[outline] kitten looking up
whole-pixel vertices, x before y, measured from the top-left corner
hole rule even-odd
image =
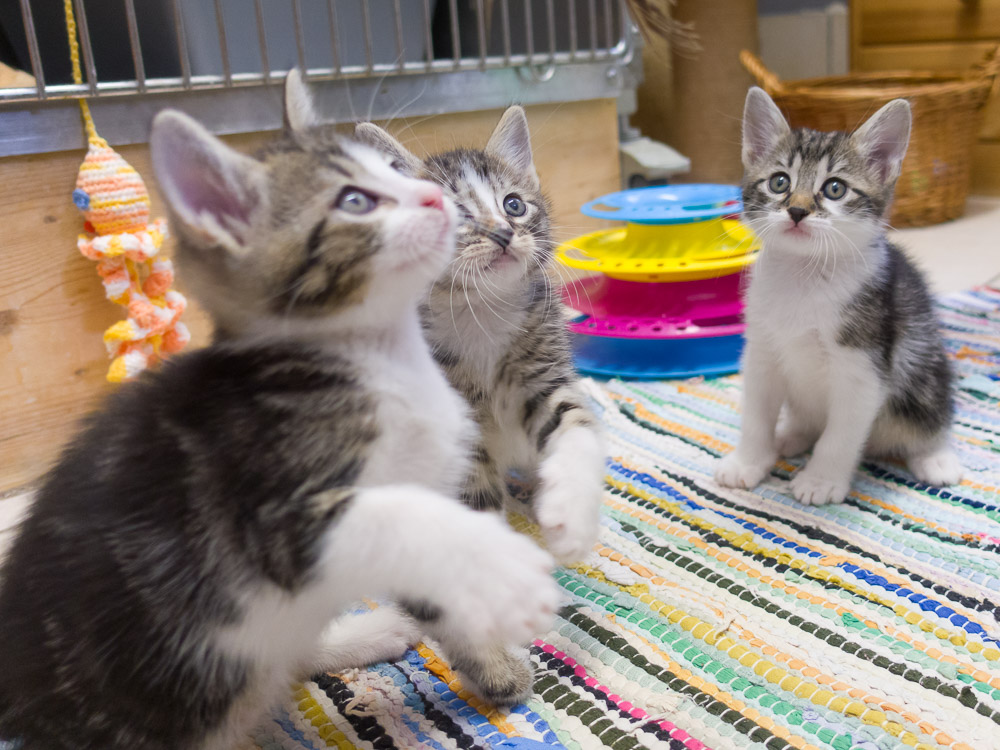
[[[597,536],[605,457],[601,433],[573,367],[561,303],[548,275],[553,249],[547,201],[534,166],[527,121],[522,108],[509,107],[483,149],[458,149],[419,160],[386,131],[370,123],[359,124],[355,135],[391,155],[398,169],[439,182],[461,211],[457,256],[438,278],[422,307],[423,328],[436,358],[451,383],[467,399],[482,433],[463,495],[469,506],[489,511],[503,510],[511,500],[507,484],[513,471],[538,482],[532,505],[548,548],[562,562],[575,562],[589,554]],[[525,651],[498,644],[489,649],[475,649],[453,639],[444,642],[445,650],[466,684],[493,703],[510,704],[529,696],[534,679]]]
[[[396,618],[373,611],[353,635],[369,635],[368,643],[322,638],[329,621],[366,595],[416,599],[435,607],[439,625],[461,632],[470,644],[519,643],[545,629],[558,600],[549,556],[494,517],[474,512],[441,492],[458,492],[472,429],[465,404],[447,385],[420,334],[416,304],[454,253],[455,210],[438,186],[399,175],[382,154],[314,124],[307,93],[294,73],[286,85],[291,129],[255,159],[232,150],[184,114],[165,111],[154,120],[151,147],[154,166],[178,239],[177,258],[189,287],[227,330],[225,341],[176,358],[117,391],[71,442],[39,492],[3,565],[0,601],[0,736],[28,750],[225,750],[241,743],[262,713],[313,668],[339,669],[363,659],[397,658],[406,638],[379,642]]]
[[[553,249],[548,200],[542,191],[533,160],[528,124],[523,108],[514,105],[505,111],[484,149],[462,148],[419,160],[386,131],[368,122],[357,126],[357,137],[393,155],[400,170],[439,182],[462,214],[457,234],[458,254],[432,287],[422,311],[425,332],[434,353],[453,386],[469,400],[482,434],[465,492],[466,502],[480,509],[501,509],[510,501],[507,482],[512,469],[540,482],[532,503],[548,547],[563,562],[577,562],[590,552],[597,534],[605,455],[599,424],[592,415],[573,366],[561,301],[550,277]]]
[[[915,477],[933,486],[959,483],[962,468],[947,442],[953,411],[950,369],[926,282],[900,249],[886,239],[887,214],[909,138],[911,118],[909,103],[896,99],[879,110],[853,134],[791,129],[770,97],[756,86],[747,95],[743,122],[744,218],[763,244],[747,293],[742,430],[738,447],[717,465],[716,480],[726,486],[752,488],[763,479],[779,456],[795,456],[813,447],[811,460],[791,481],[792,492],[800,502],[816,504],[843,501],[862,453],[904,458]]]

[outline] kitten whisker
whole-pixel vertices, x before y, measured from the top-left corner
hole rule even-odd
[[[463,275],[462,284],[467,306],[474,320],[478,326],[492,343],[496,343],[493,337],[486,329],[478,319],[473,306],[469,297],[467,281],[468,265],[463,267]]]

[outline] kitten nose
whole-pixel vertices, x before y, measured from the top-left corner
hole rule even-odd
[[[796,226],[811,212],[803,208],[793,206],[787,209],[789,215]]]
[[[439,210],[444,208],[443,193],[441,188],[435,185],[428,184],[423,186],[417,196],[420,206]]]
[[[484,235],[495,242],[501,249],[506,249],[510,243],[513,236],[513,231],[510,227],[504,226],[497,226],[484,231]]]

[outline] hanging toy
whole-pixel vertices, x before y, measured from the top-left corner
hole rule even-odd
[[[108,299],[127,308],[127,318],[106,329],[103,339],[112,362],[107,374],[108,381],[117,382],[131,379],[165,355],[179,351],[190,341],[190,332],[179,319],[187,304],[183,295],[171,289],[174,278],[172,262],[157,255],[168,232],[165,219],[158,219],[149,224],[150,197],[139,173],[98,135],[86,101],[79,101],[88,139],[89,148],[77,177],[73,200],[86,219],[85,231],[78,239],[78,248],[85,257],[95,261]],[[71,0],[65,0],[65,9],[74,81],[82,82],[75,23]]]

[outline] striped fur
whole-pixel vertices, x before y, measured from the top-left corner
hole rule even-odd
[[[588,554],[596,538],[604,456],[600,430],[574,372],[561,307],[548,272],[553,253],[548,201],[542,192],[533,162],[526,117],[520,106],[508,109],[484,149],[460,149],[418,160],[386,132],[370,124],[359,125],[357,136],[393,155],[400,168],[427,176],[441,184],[461,212],[457,257],[434,285],[422,311],[424,330],[436,358],[453,386],[468,399],[481,432],[464,496],[469,506],[486,510],[502,510],[511,500],[508,484],[513,473],[537,485],[532,505],[548,547],[561,561],[577,561]],[[497,651],[484,657],[462,653],[463,674],[494,700],[509,702],[523,696],[530,686],[523,658]]]

